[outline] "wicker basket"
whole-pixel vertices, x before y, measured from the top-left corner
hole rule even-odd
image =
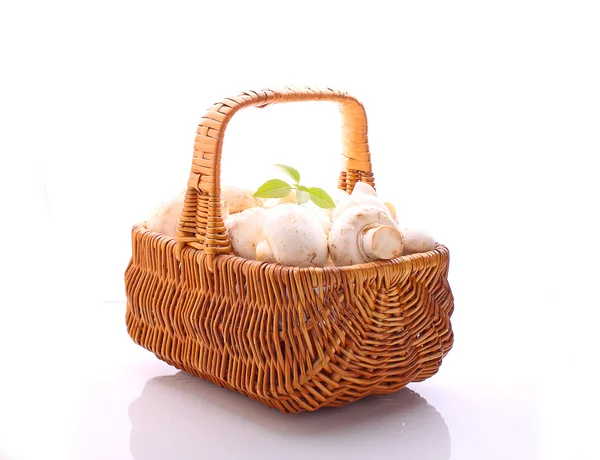
[[[126,320],[129,334],[134,341],[171,365],[285,412],[311,411],[326,406],[341,406],[370,395],[394,392],[411,382],[421,381],[435,374],[454,343],[450,320],[453,309],[453,299],[447,279],[449,260],[448,249],[438,243],[433,251],[390,260],[339,268],[295,268],[243,259],[233,255],[221,214],[220,197],[220,163],[225,127],[237,110],[250,106],[263,107],[275,103],[299,101],[334,101],[339,104],[342,120],[344,170],[339,177],[339,187],[350,192],[358,180],[374,185],[367,139],[367,121],[363,105],[348,94],[328,89],[286,88],[282,90],[249,91],[214,104],[202,119],[197,131],[190,176],[176,239],[147,231],[143,223],[132,227],[132,257],[125,275],[127,302]]]

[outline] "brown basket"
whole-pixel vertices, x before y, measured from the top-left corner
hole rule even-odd
[[[239,110],[248,106],[263,107],[274,103],[317,100],[338,102],[342,116],[343,152],[344,168],[339,179],[339,188],[351,191],[358,180],[374,185],[367,139],[367,121],[363,105],[348,94],[328,89],[286,88],[282,90],[250,91],[221,101],[210,108],[198,127],[190,176],[176,240],[147,231],[143,224],[135,225],[132,232],[132,257],[125,275],[127,302],[126,320],[129,333],[133,340],[173,366],[286,412],[312,411],[325,406],[341,406],[370,395],[394,392],[411,382],[423,381],[436,373],[454,343],[450,320],[453,309],[453,299],[447,279],[449,260],[448,249],[438,243],[433,251],[390,260],[339,268],[295,268],[243,259],[233,255],[221,214],[220,197],[220,162],[225,129],[232,116]]]

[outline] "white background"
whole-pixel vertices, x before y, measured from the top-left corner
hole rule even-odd
[[[306,445],[315,445],[314,458],[366,458],[371,455],[421,458],[423,446],[435,444],[438,434],[424,427],[410,443],[393,431],[408,411],[401,398],[362,403],[346,411],[293,422],[196,381],[188,382],[176,394],[190,403],[178,405],[155,377],[176,372],[133,344],[125,332],[123,274],[130,255],[130,228],[159,202],[184,188],[189,171],[195,128],[204,111],[215,101],[245,90],[290,84],[327,86],[348,91],[364,103],[369,119],[369,138],[379,195],[395,202],[405,223],[428,228],[451,252],[450,281],[457,303],[452,325],[457,339],[439,374],[423,384],[411,385],[444,418],[451,441],[451,453],[440,440],[439,458],[597,458],[598,398],[596,391],[598,301],[598,157],[600,150],[600,7],[593,1],[271,2],[67,2],[3,2],[0,8],[0,186],[2,195],[0,337],[0,459],[160,458],[166,451],[178,458],[261,458],[302,453]],[[339,172],[339,114],[329,104],[295,104],[241,112],[229,124],[224,149],[222,181],[255,187],[273,175],[272,163],[289,163],[301,171],[307,184],[333,188]],[[135,435],[133,402],[139,400],[171,421],[161,448],[152,447],[165,427],[144,425],[146,435]],[[312,426],[336,426],[336,431],[310,431]],[[373,412],[362,424],[343,425]],[[191,404],[199,399],[212,401],[205,407]]]

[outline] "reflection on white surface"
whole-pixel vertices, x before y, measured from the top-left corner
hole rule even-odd
[[[134,460],[218,458],[305,458],[310,455],[320,458],[370,458],[374,453],[378,458],[415,458],[433,460],[450,459],[450,438],[448,428],[441,415],[417,393],[407,388],[391,395],[370,397],[342,408],[325,408],[313,413],[282,414],[234,392],[216,386],[183,372],[173,375],[157,377],[147,382],[141,396],[130,404],[131,435],[130,448]]]

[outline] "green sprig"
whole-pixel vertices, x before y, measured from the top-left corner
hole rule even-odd
[[[290,184],[280,179],[272,179],[267,181],[259,187],[254,196],[261,198],[282,198],[286,196],[293,190],[295,190],[297,202],[301,205],[309,201],[311,201],[320,208],[329,209],[335,207],[335,203],[328,193],[322,189],[317,187],[306,187],[299,184],[301,177],[300,173],[293,167],[281,164],[274,165],[288,175],[294,182],[294,184]]]

